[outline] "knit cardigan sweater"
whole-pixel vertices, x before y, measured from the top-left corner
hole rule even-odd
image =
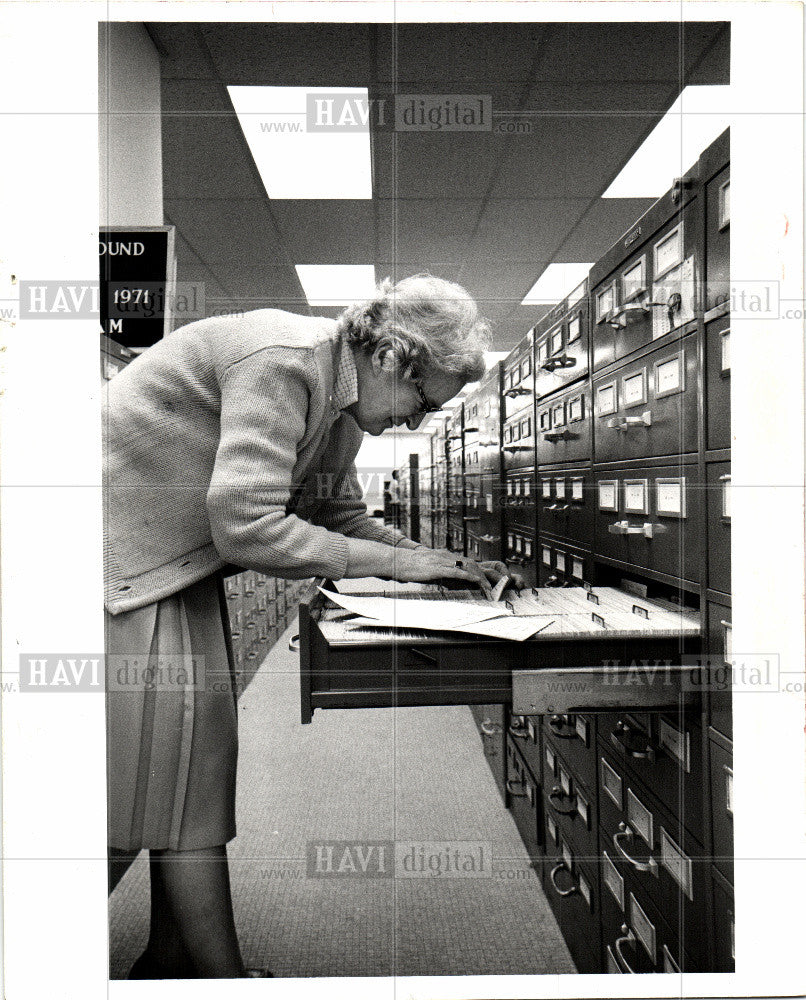
[[[144,352],[107,384],[103,405],[105,605],[113,615],[149,604],[176,592],[230,564],[289,579],[321,575],[336,580],[345,575],[348,555],[347,535],[396,545],[406,536],[371,521],[361,497],[354,462],[363,434],[351,416],[333,404],[340,354],[351,349],[337,335],[335,321],[264,308],[236,318],[210,318],[182,327]]]

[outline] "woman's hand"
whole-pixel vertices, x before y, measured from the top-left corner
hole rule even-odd
[[[395,551],[393,578],[402,582],[431,582],[445,578],[461,580],[478,585],[488,597],[491,591],[487,575],[480,565],[473,560],[443,549],[432,549],[425,547],[414,549],[402,549],[398,546]]]
[[[518,574],[513,572],[501,561],[487,561],[478,563],[485,573],[488,579],[494,584],[498,582],[502,577],[507,577],[512,581],[512,585],[518,590],[526,588],[527,584],[523,577]]]

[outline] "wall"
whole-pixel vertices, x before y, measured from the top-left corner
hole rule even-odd
[[[100,23],[99,28],[99,106],[100,224],[117,226],[163,225],[160,71],[158,53],[141,23]]]

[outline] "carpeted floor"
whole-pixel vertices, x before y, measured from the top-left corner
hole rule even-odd
[[[272,650],[239,702],[238,837],[229,845],[236,922],[246,966],[269,966],[277,977],[544,974],[576,971],[509,814],[504,808],[467,707],[316,712],[310,726],[300,726],[297,657],[286,648],[293,626]],[[123,978],[145,943],[148,928],[148,872],[143,852],[110,897],[110,946],[112,979]],[[443,859],[446,846],[455,863],[483,845],[484,877],[459,877],[450,874],[383,877],[377,871],[380,846],[368,852],[368,841],[395,841],[400,853]],[[345,846],[355,870],[349,876],[308,877],[306,856],[335,841],[334,858],[344,858]]]

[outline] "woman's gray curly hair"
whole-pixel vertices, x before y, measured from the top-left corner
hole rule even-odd
[[[432,374],[445,374],[468,382],[480,379],[485,369],[483,354],[491,344],[490,325],[480,315],[476,304],[467,291],[460,286],[423,272],[393,284],[389,277],[378,285],[374,299],[350,306],[339,316],[339,329],[350,343],[372,353],[379,348],[388,352],[384,367],[404,378],[421,379]]]

